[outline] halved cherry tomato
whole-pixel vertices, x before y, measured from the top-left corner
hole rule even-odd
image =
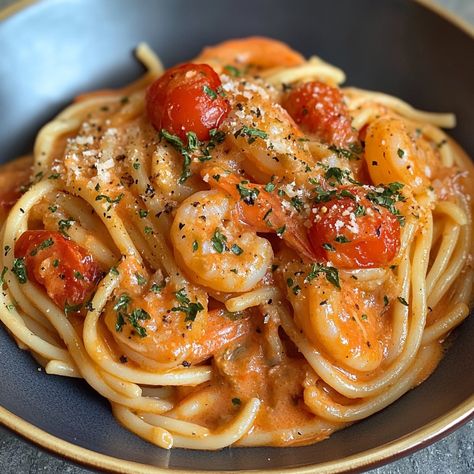
[[[61,308],[68,308],[72,312],[77,312],[90,296],[100,275],[100,270],[89,253],[84,248],[72,241],[67,239],[58,232],[43,230],[30,230],[23,233],[15,244],[15,257],[24,259],[29,279],[45,287],[48,296]]]
[[[188,63],[174,67],[167,71],[148,88],[146,99],[147,112],[153,126],[158,130],[165,129],[169,132],[176,135],[185,141],[187,132],[194,132],[200,140],[209,140],[209,130],[218,128],[230,110],[230,105],[221,94],[221,81],[216,72],[209,66],[205,64],[192,64]]]
[[[327,143],[343,147],[357,140],[357,133],[351,126],[351,120],[346,106],[343,101],[343,97],[341,91],[337,88],[318,81],[312,81],[299,85],[284,97],[282,105],[289,113],[296,123],[301,126],[304,131],[315,134],[323,141]]]
[[[331,261],[336,267],[348,269],[361,268],[372,268],[386,265],[390,263],[396,255],[400,247],[400,224],[396,217],[387,209],[377,205],[365,198],[366,189],[358,187],[353,187],[346,189],[355,199],[348,197],[337,197],[327,202],[317,204],[313,209],[314,220],[309,232],[310,241],[319,258]]]

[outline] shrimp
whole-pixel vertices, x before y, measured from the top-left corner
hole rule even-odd
[[[325,267],[326,271],[316,272],[314,266],[303,271],[299,262],[290,262],[279,271],[284,281],[282,285],[286,286],[288,298],[293,307],[295,322],[304,333],[310,342],[340,364],[348,368],[362,372],[368,372],[377,369],[383,360],[384,348],[382,339],[384,332],[383,321],[378,315],[382,313],[383,303],[374,294],[367,297],[348,280],[343,282],[340,289],[331,281],[327,279],[331,267]]]
[[[239,220],[247,225],[255,232],[268,233],[276,233],[292,248],[309,260],[314,260],[314,253],[308,239],[306,227],[299,216],[290,216],[285,210],[281,198],[277,196],[276,192],[268,192],[265,185],[254,184],[240,178],[236,174],[227,172],[221,168],[214,166],[202,168],[201,174],[208,180],[208,184],[213,188],[219,189],[227,193],[236,201],[236,209]]]
[[[320,170],[313,170],[315,161],[309,149],[304,136],[286,110],[279,104],[277,94],[270,88],[264,88],[260,83],[250,80],[240,81],[228,78],[223,80],[223,88],[232,106],[232,111],[220,127],[227,135],[226,144],[233,150],[245,171],[259,182],[267,182],[271,176],[286,177],[288,181],[307,186],[309,177],[315,178],[314,173]]]
[[[278,67],[288,67],[297,66],[304,63],[305,60],[303,56],[290,48],[285,44],[277,40],[257,36],[248,38],[228,40],[212,47],[206,47],[194,61],[208,63],[216,69],[221,68],[225,70],[225,66],[232,66],[236,68],[244,68],[245,72],[255,72]]]
[[[245,292],[251,290],[263,278],[273,261],[273,251],[270,243],[265,239],[256,235],[254,231],[246,229],[238,221],[235,214],[235,200],[219,190],[200,191],[186,199],[177,210],[170,232],[171,239],[177,261],[194,282],[217,291],[230,292]]]
[[[18,159],[1,167],[0,182],[0,215],[6,213],[15,203],[21,196],[22,192],[21,191],[22,187],[26,188],[29,183],[33,161],[32,157],[28,156]]]
[[[144,295],[134,295],[132,291],[128,293],[119,291],[116,298],[105,310],[105,323],[120,349],[126,357],[147,369],[166,369],[175,367],[180,364],[186,366],[197,364],[207,359],[226,345],[249,331],[249,325],[246,319],[232,321],[224,316],[224,310],[207,311],[207,296],[205,291],[191,285],[179,289],[171,280],[164,288],[154,287]]]
[[[388,184],[395,181],[411,186],[415,192],[419,191],[430,184],[430,180],[433,176],[434,170],[438,161],[433,150],[424,138],[410,135],[404,122],[398,118],[385,116],[374,121],[367,128],[365,152],[365,157],[370,176],[374,184]]]

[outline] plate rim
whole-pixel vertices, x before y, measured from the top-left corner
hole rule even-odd
[[[420,428],[388,443],[338,460],[298,467],[262,469],[258,472],[283,472],[289,474],[336,474],[346,472],[358,472],[363,469],[385,464],[417,451],[443,438],[474,418],[474,394],[448,412]],[[0,405],[0,424],[34,444],[66,459],[87,466],[116,473],[135,474],[165,474],[170,471],[179,474],[195,474],[196,470],[178,469],[170,467],[163,468],[109,456],[71,443],[53,435],[9,411]],[[411,0],[441,17],[461,30],[474,40],[474,26],[446,8],[431,0]],[[27,8],[45,0],[20,0],[0,10],[0,22]],[[227,471],[242,474],[255,474],[255,470]],[[197,471],[202,474],[212,474],[218,471]]]

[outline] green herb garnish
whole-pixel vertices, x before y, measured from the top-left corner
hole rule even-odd
[[[184,288],[182,288],[177,292],[175,292],[175,296],[177,300],[180,304],[177,306],[170,309],[173,311],[177,311],[185,313],[186,317],[185,316],[185,321],[194,321],[196,317],[198,312],[202,311],[204,308],[201,303],[197,302],[191,302],[186,293]]]
[[[251,144],[256,141],[257,138],[265,139],[269,136],[268,135],[265,131],[255,128],[249,127],[244,125],[243,127],[234,133],[234,137],[236,138],[240,136],[247,137],[247,144]]]
[[[25,284],[28,280],[27,276],[27,272],[25,264],[24,258],[15,258],[13,264],[12,271],[15,275],[17,279],[20,284]]]
[[[340,284],[338,270],[334,267],[328,267],[323,264],[319,263],[313,263],[310,272],[305,279],[305,283],[309,283],[311,281],[322,273],[324,274],[328,282],[332,283],[335,286],[340,289]]]
[[[221,233],[219,229],[220,228],[216,228],[212,237],[211,240],[213,247],[218,253],[222,253],[226,249],[226,245],[225,243],[227,240],[226,236]]]
[[[241,197],[246,204],[250,205],[254,205],[257,198],[259,194],[259,190],[256,188],[249,188],[245,185],[248,185],[250,183],[247,181],[241,181],[240,183],[236,185],[237,188]]]

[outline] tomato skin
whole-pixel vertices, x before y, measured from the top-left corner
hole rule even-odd
[[[365,268],[373,268],[388,265],[397,254],[400,247],[400,224],[396,217],[386,209],[371,202],[365,197],[366,189],[355,187],[347,189],[358,198],[357,202],[348,197],[334,198],[328,202],[316,204],[313,209],[314,220],[309,232],[310,241],[318,257],[324,260],[330,261],[337,267],[346,269]],[[365,208],[366,215],[357,216],[353,213],[358,203]],[[340,240],[346,240],[346,242],[339,242],[335,240],[338,236]],[[329,244],[334,250],[324,248]]]
[[[48,296],[61,308],[83,304],[91,294],[100,275],[100,270],[90,254],[84,248],[72,241],[67,239],[58,232],[43,230],[28,230],[22,234],[15,244],[15,257],[24,259],[29,279],[45,287]],[[48,246],[44,245],[47,241]],[[41,248],[42,244],[45,248]]]
[[[287,94],[283,99],[282,106],[286,109],[297,124],[301,126],[304,131],[315,134],[323,141],[330,144],[334,144],[340,147],[345,147],[350,143],[357,141],[357,133],[352,129],[351,120],[347,108],[344,103],[342,94],[339,89],[318,81],[312,81],[301,84]]]
[[[209,130],[218,128],[230,111],[230,104],[219,93],[222,83],[216,72],[208,64],[193,64],[189,63],[173,67],[168,70],[149,87],[146,97],[146,105],[148,116],[153,126],[158,130],[165,129],[169,132],[179,136],[182,140],[186,140],[186,132],[195,132],[199,140],[209,140]]]

